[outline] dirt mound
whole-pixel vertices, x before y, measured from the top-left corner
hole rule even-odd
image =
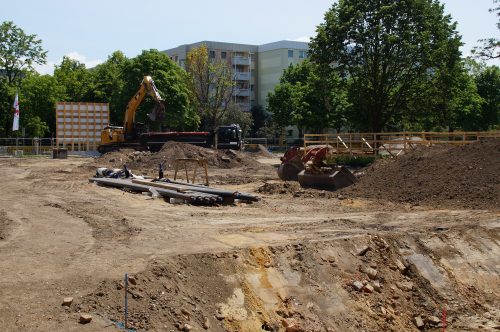
[[[455,146],[445,145],[419,148],[406,155],[393,160],[381,160],[366,169],[365,173],[357,184],[343,190],[343,194],[352,197],[360,197],[393,201],[418,205],[426,205],[438,207],[481,209],[497,209],[500,205],[500,140],[494,139],[461,146]]]
[[[175,159],[180,158],[198,158],[207,160],[208,167],[226,169],[244,167],[257,167],[261,165],[255,159],[245,152],[230,150],[215,150],[201,147],[185,143],[172,141],[165,143],[161,150],[155,154],[148,151],[136,151],[128,149],[123,149],[119,151],[104,154],[96,159],[101,163],[115,167],[121,167],[125,164],[136,173],[139,171],[148,171],[157,170],[159,163],[163,163],[165,169],[173,169]]]

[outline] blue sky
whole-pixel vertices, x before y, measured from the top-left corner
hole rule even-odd
[[[264,0],[242,1],[233,0],[189,1],[149,0],[136,1],[126,0],[24,0],[9,1],[5,0],[1,6],[0,21],[12,20],[28,34],[37,34],[43,41],[43,46],[48,52],[48,64],[40,68],[41,72],[52,72],[53,65],[60,63],[62,56],[66,55],[85,63],[89,68],[103,61],[115,50],[122,50],[128,57],[133,57],[145,49],[155,48],[161,50],[171,48],[183,44],[204,40],[211,40],[252,44],[261,44],[284,39],[293,40],[305,40],[314,35],[316,26],[322,22],[324,14],[330,7],[334,0]],[[462,36],[465,44],[462,50],[466,56],[480,38],[498,36],[495,15],[488,13],[488,9],[493,6],[493,0],[442,0],[446,10],[458,24],[458,30]]]

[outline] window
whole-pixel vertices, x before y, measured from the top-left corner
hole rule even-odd
[[[306,58],[307,56],[307,52],[303,50],[300,50],[299,53],[299,58]]]
[[[226,59],[227,57],[227,52],[223,51],[221,53],[221,57],[222,59]]]
[[[294,51],[292,50],[288,50],[288,58],[293,58],[294,54]]]
[[[209,58],[213,58],[211,59],[215,58],[215,51],[214,50],[210,50],[209,53]]]

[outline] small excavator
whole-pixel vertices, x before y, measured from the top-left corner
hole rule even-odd
[[[159,151],[165,142],[172,141],[183,142],[205,147],[210,147],[217,141],[217,148],[236,149],[241,150],[243,147],[242,132],[239,126],[235,124],[224,126],[220,126],[215,133],[207,132],[149,132],[144,124],[135,121],[135,116],[139,106],[148,94],[155,100],[155,106],[152,112],[147,116],[153,121],[164,119],[165,103],[154,83],[153,79],[149,76],[144,76],[142,81],[138,90],[128,103],[126,108],[123,126],[108,126],[104,128],[101,133],[101,143],[98,147],[98,152],[103,153],[117,150],[121,148],[132,148],[136,150],[149,150],[154,152]],[[216,134],[218,139],[214,139]]]
[[[278,175],[280,179],[287,181],[298,181],[302,187],[308,187],[332,190],[339,189],[356,183],[357,179],[345,166],[333,165],[327,163],[328,156],[330,156],[333,149],[327,145],[320,145],[318,146],[310,146],[306,148],[302,147],[293,147],[286,151],[284,155],[281,159],[282,162],[278,169]]]

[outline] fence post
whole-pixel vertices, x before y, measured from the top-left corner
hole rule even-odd
[[[407,139],[405,131],[403,134],[404,145],[403,149],[405,155],[407,151]]]

